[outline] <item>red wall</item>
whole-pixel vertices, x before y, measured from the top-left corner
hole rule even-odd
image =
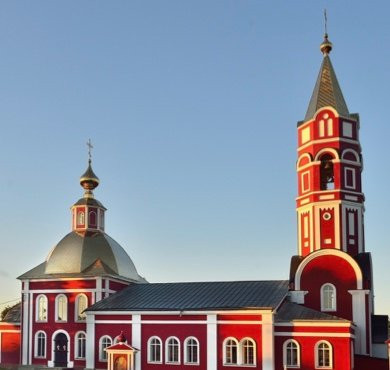
[[[17,325],[0,323],[0,331],[1,341],[0,339],[1,346],[0,350],[1,354],[1,364],[18,364],[20,363],[20,327]],[[19,331],[19,332],[5,332],[10,330],[15,331]]]
[[[351,342],[351,338],[337,338],[329,337],[325,338],[317,337],[283,337],[277,336],[275,339],[275,360],[276,358],[275,370],[284,370],[283,365],[283,343],[289,339],[294,339],[300,344],[300,370],[313,370],[315,367],[315,344],[321,340],[325,340],[331,343],[333,350],[333,370],[351,370],[351,353],[350,355]]]
[[[207,370],[207,328],[206,324],[143,324],[141,328],[142,347],[141,356],[141,368],[146,369],[153,367],[153,369],[158,370],[170,368],[172,369],[175,365],[171,365],[165,364],[165,342],[168,337],[173,336],[177,337],[180,342],[180,360],[182,365],[184,361],[184,354],[183,347],[184,341],[187,337],[192,336],[198,339],[200,351],[199,352],[200,364],[194,367],[195,368],[201,370]],[[151,365],[147,363],[147,345],[148,339],[153,336],[158,336],[162,341],[163,353],[163,364],[155,364]],[[191,366],[185,366],[186,368]]]
[[[305,296],[305,305],[316,310],[321,311],[321,307],[320,290],[322,285],[326,283],[332,283],[336,288],[337,296],[336,311],[329,313],[352,321],[352,297],[348,290],[357,289],[356,275],[354,270],[350,264],[344,259],[340,257],[332,255],[324,255],[315,258],[306,265],[301,276],[301,290],[309,292]]]

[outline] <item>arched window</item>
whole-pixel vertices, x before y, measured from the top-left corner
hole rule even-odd
[[[84,311],[87,308],[88,304],[88,300],[85,294],[80,294],[76,297],[75,304],[75,321],[85,321],[86,317],[86,315]]]
[[[99,359],[102,361],[107,361],[107,352],[104,350],[108,347],[112,345],[112,341],[111,337],[107,336],[102,336],[99,341]]]
[[[334,171],[332,159],[334,158],[329,154],[326,154],[321,157],[320,162],[321,160],[320,169],[320,189],[323,190],[330,190],[334,189]]]
[[[148,362],[151,363],[162,363],[162,343],[160,338],[155,336],[156,337],[151,337],[148,341]]]
[[[166,360],[165,358],[166,363],[173,363],[177,364],[180,363],[180,344],[178,339],[174,337],[171,337],[166,340]]]
[[[89,214],[89,225],[94,226],[96,226],[96,212],[94,211],[90,211]]]
[[[45,358],[46,356],[46,336],[45,332],[41,331],[40,331],[35,334],[35,354],[34,352],[35,357],[41,358]]]
[[[63,294],[59,294],[61,295],[57,295],[55,302],[55,321],[64,322],[68,321],[67,320],[67,309],[68,311],[67,302],[67,297]]]
[[[83,211],[79,211],[81,212],[78,212],[77,217],[77,224],[80,225],[84,225],[85,223],[85,213]]]
[[[332,368],[333,364],[332,357],[332,347],[330,343],[326,341],[321,341],[315,344],[315,367],[318,368]]]
[[[86,348],[86,334],[83,332],[78,332],[75,337],[75,357],[79,359],[83,359],[85,358]]]
[[[283,347],[283,365],[286,367],[299,367],[300,365],[300,351],[298,342],[294,340],[288,340],[284,342]]]
[[[47,322],[48,314],[47,309],[48,311],[48,304],[47,297],[44,295],[40,295],[37,297],[36,304],[36,321],[43,322]]]
[[[184,360],[185,364],[199,364],[199,343],[197,339],[193,337],[189,337],[185,339],[184,344]]]
[[[248,338],[245,338],[240,341],[240,345],[241,359],[240,364],[245,365],[255,365],[255,343],[252,339]]]
[[[223,349],[223,361],[225,365],[233,365],[238,364],[238,343],[236,339],[234,338],[228,338],[224,340]]]
[[[334,285],[329,283],[325,283],[321,288],[321,310],[324,311],[336,311],[336,289]]]

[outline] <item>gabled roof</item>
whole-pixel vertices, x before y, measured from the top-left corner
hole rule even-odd
[[[169,311],[200,310],[265,309],[273,309],[277,307],[285,297],[288,291],[288,281],[283,280],[281,281],[243,281],[219,282],[162,283],[138,284],[132,284],[121,291],[89,307],[86,311]]]
[[[275,316],[275,322],[280,322],[303,321],[327,321],[350,322],[344,319],[331,315],[297,304],[289,301],[285,301],[279,308]]]
[[[317,110],[326,106],[331,106],[342,116],[347,117],[350,115],[335,73],[328,54],[324,54],[323,60],[315,86],[309,104],[305,117],[304,122],[313,118]]]

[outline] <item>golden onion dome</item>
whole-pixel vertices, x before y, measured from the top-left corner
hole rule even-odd
[[[329,54],[332,49],[332,44],[328,39],[328,35],[326,32],[324,36],[324,41],[321,43],[320,48],[320,49],[324,56]]]
[[[89,158],[88,168],[80,178],[80,184],[85,190],[89,192],[93,190],[98,186],[100,181],[92,169],[91,162]]]

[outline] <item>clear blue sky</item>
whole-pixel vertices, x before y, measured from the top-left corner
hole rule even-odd
[[[296,253],[295,176],[296,146],[296,121],[303,119],[321,62],[319,47],[323,34],[323,8],[328,7],[329,35],[334,47],[331,57],[350,111],[360,113],[364,168],[363,180],[366,197],[366,248],[373,256],[377,313],[390,313],[389,282],[390,210],[389,121],[390,52],[389,1],[342,1],[156,1],[36,1],[1,1],[0,8],[0,226],[0,303],[19,297],[19,283],[14,278],[43,261],[49,251],[70,229],[70,206],[83,194],[77,179],[85,171],[87,160],[86,142],[90,137],[94,144],[94,168],[102,183],[95,195],[108,209],[106,220],[107,232],[125,248],[134,261],[140,273],[150,281],[174,281],[276,279],[288,279],[290,256]]]

